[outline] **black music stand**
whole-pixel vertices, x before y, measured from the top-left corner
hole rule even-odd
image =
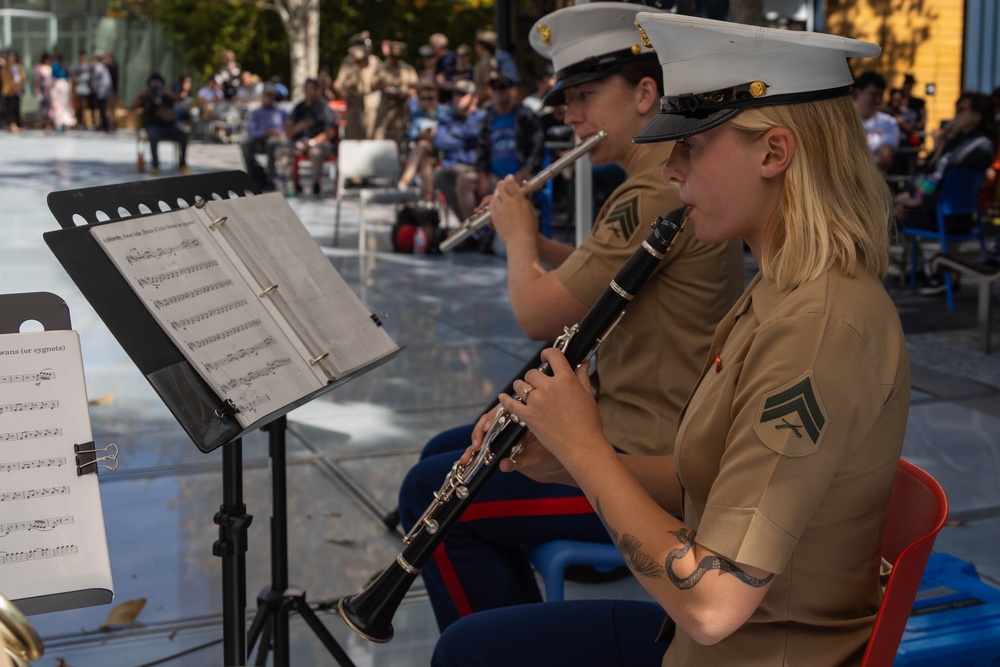
[[[307,395],[243,428],[232,414],[218,409],[223,403],[147,311],[142,301],[90,233],[90,227],[193,205],[198,200],[257,195],[255,184],[245,172],[230,171],[49,193],[48,206],[63,229],[43,234],[45,241],[77,286],[198,448],[205,453],[223,447],[223,502],[213,521],[219,525],[219,539],[213,544],[213,553],[223,560],[223,636],[225,665],[244,665],[247,657],[246,608],[246,572],[247,530],[253,518],[246,513],[242,490],[242,437],[257,428],[269,430],[272,482],[272,582],[258,597],[259,610],[252,624],[250,648],[263,627],[265,644],[273,640],[276,667],[289,665],[288,612],[297,610],[341,665],[354,667],[349,657],[306,604],[304,591],[288,585],[287,558],[287,509],[285,493],[285,414],[380,364],[379,361]],[[259,660],[266,660],[267,646],[262,645]],[[379,360],[386,362],[396,353]]]

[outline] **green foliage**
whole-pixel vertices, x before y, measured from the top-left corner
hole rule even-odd
[[[320,0],[321,9],[320,66],[333,74],[346,53],[348,38],[364,30],[369,30],[378,56],[378,43],[384,39],[406,42],[408,47],[404,60],[419,67],[420,61],[417,51],[432,33],[441,32],[449,37],[452,48],[461,43],[473,45],[476,30],[493,27],[493,0],[370,0],[360,3],[355,0]]]
[[[243,67],[266,78],[276,74],[287,83],[290,77],[289,41],[277,13],[255,0],[108,0],[115,10],[153,19],[163,24],[173,36],[186,69],[191,72],[197,86],[218,67],[223,50],[232,49]],[[409,47],[404,60],[419,66],[417,50],[433,32],[441,32],[449,36],[453,46],[462,43],[473,44],[476,30],[493,27],[493,0],[320,0],[320,67],[334,75],[346,52],[349,37],[364,30],[370,30],[377,56],[379,41],[388,39],[406,42]]]

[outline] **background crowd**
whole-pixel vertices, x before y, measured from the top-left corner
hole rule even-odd
[[[233,51],[225,50],[215,71],[200,82],[185,74],[169,82],[153,71],[142,94],[124,106],[119,97],[119,67],[112,52],[79,52],[71,62],[61,52],[43,53],[30,73],[24,70],[16,50],[0,50],[0,128],[18,134],[24,125],[20,98],[30,90],[40,102],[34,124],[48,132],[69,129],[114,132],[129,110],[139,111],[136,128],[149,134],[152,173],[160,171],[156,146],[164,139],[177,143],[179,171],[186,172],[186,146],[189,138],[239,145],[248,171],[262,190],[283,189],[290,194],[302,192],[297,165],[309,162],[313,195],[324,196],[323,165],[336,157],[339,140],[389,139],[398,143],[401,165],[400,189],[417,188],[421,200],[429,204],[443,200],[458,219],[465,219],[503,176],[529,177],[571,144],[571,132],[562,119],[562,106],[548,107],[541,101],[555,84],[551,68],[523,73],[512,55],[498,46],[498,35],[490,30],[478,30],[472,44],[453,44],[446,34],[436,33],[414,50],[401,41],[374,40],[368,30],[352,36],[334,75],[324,72],[307,82],[301,100],[291,100],[289,89],[276,77],[265,78],[240,66]],[[918,96],[915,76],[906,73],[895,87],[872,70],[859,73],[852,97],[862,121],[874,160],[897,194],[897,217],[911,227],[930,224],[936,202],[934,190],[948,171],[958,168],[982,172],[981,209],[993,218],[1000,214],[998,199],[1000,86],[990,94],[966,90],[956,102],[955,117],[928,129],[925,100]],[[622,181],[621,173],[609,174],[607,192]],[[933,294],[941,288],[932,281],[923,290]],[[420,62],[406,62],[406,54],[415,51]],[[567,188],[567,182],[555,181],[556,191]],[[594,174],[600,187],[602,174]]]

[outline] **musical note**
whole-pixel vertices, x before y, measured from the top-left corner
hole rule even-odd
[[[0,376],[0,384],[29,383],[34,383],[37,387],[41,382],[54,379],[55,375],[54,370],[46,368],[35,374],[22,374],[16,375]]]
[[[157,299],[152,302],[158,309],[179,303],[189,299],[227,287],[233,286],[233,281],[229,279],[225,279],[214,283],[196,288],[165,299]]]
[[[22,500],[59,495],[66,495],[70,494],[70,486],[57,486],[38,489],[32,489],[25,491],[19,491],[0,493],[0,502]]]
[[[55,548],[38,548],[25,551],[14,552],[0,551],[0,565],[50,558],[72,555],[78,554],[78,549],[76,545],[67,545]]]
[[[29,531],[33,530],[46,532],[52,530],[58,526],[72,524],[75,522],[73,516],[58,517],[0,524],[0,537],[4,537],[15,531]]]
[[[22,470],[49,467],[60,467],[66,464],[66,457],[55,457],[8,463],[0,463],[0,471],[9,472],[16,470]]]
[[[37,401],[22,403],[16,403],[0,405],[0,414],[11,412],[31,411],[49,409],[54,409],[59,407],[59,400],[45,400],[43,401]]]
[[[182,241],[174,246],[162,247],[139,252],[136,248],[132,248],[125,257],[129,264],[133,264],[152,259],[155,259],[170,255],[175,255],[181,251],[199,247],[202,245],[201,239],[191,238]]]
[[[171,320],[170,325],[175,331],[179,329],[185,329],[191,325],[221,314],[240,308],[245,307],[248,303],[246,299],[241,299],[201,312],[189,317],[178,320]]]
[[[0,441],[4,441],[23,440],[61,436],[63,432],[61,428],[55,428],[53,429],[44,429],[28,430],[16,432],[0,433]]]
[[[242,348],[221,358],[216,361],[206,363],[205,367],[208,372],[212,371],[229,364],[234,363],[247,357],[258,353],[262,350],[273,345],[277,344],[277,340],[272,336],[269,335],[260,342],[246,348]]]
[[[188,347],[193,350],[223,340],[243,331],[262,325],[262,320],[256,317],[255,319],[235,326],[202,339],[187,343]]]
[[[252,400],[242,404],[238,404],[239,409],[244,412],[253,412],[261,405],[265,404],[271,400],[269,395],[261,395]]]
[[[273,374],[277,369],[291,364],[291,359],[286,357],[268,362],[266,366],[252,371],[239,378],[235,378],[221,385],[221,388],[224,393],[228,393],[237,387],[243,385],[249,386],[256,380],[262,377]]]
[[[161,284],[172,279],[191,274],[218,266],[218,262],[214,260],[203,262],[178,269],[150,276],[139,277],[135,280],[142,287],[151,286],[158,289]]]

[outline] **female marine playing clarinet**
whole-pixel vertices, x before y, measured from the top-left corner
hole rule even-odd
[[[665,93],[659,115],[635,137],[637,142],[677,141],[662,175],[677,185],[699,238],[708,244],[742,237],[759,263],[760,271],[718,327],[697,386],[684,408],[671,456],[620,456],[606,436],[584,374],[575,375],[555,349],[543,353],[555,375],[532,371],[514,385],[524,404],[503,396],[500,404],[526,422],[535,439],[501,470],[517,470],[536,480],[577,485],[596,509],[637,578],[656,601],[582,601],[529,605],[475,614],[449,627],[438,644],[433,665],[500,665],[759,666],[859,664],[880,602],[880,544],[909,409],[909,366],[899,318],[880,281],[887,268],[891,197],[868,151],[858,116],[847,97],[852,81],[847,58],[877,56],[878,45],[827,35],[769,29],[668,14],[641,13],[636,20],[654,47],[663,69]]]
[[[530,38],[533,48],[552,60],[558,81],[546,104],[565,104],[565,120],[582,140],[604,129],[609,135],[588,154],[594,164],[618,163],[629,176],[601,207],[591,234],[578,249],[541,237],[534,209],[512,179],[501,183],[491,203],[494,226],[507,248],[509,295],[515,316],[530,338],[550,341],[583,317],[648,234],[650,222],[680,206],[677,187],[664,181],[659,171],[670,153],[670,144],[634,144],[630,139],[658,114],[662,74],[653,51],[641,44],[634,26],[635,9],[626,4],[604,2],[571,7],[543,17],[532,30]],[[639,294],[623,320],[598,350],[599,405],[605,435],[623,452],[643,454],[669,452],[675,437],[679,411],[696,381],[715,326],[744,288],[743,252],[737,239],[706,245],[688,228]],[[610,542],[610,537],[579,488],[539,484],[522,476],[493,476],[422,572],[437,620],[442,629],[460,617],[484,609],[541,600],[535,577],[521,547],[560,538]],[[408,474],[400,494],[400,516],[407,532],[426,509],[454,462],[470,442],[472,424],[443,433],[426,446],[422,459]]]

